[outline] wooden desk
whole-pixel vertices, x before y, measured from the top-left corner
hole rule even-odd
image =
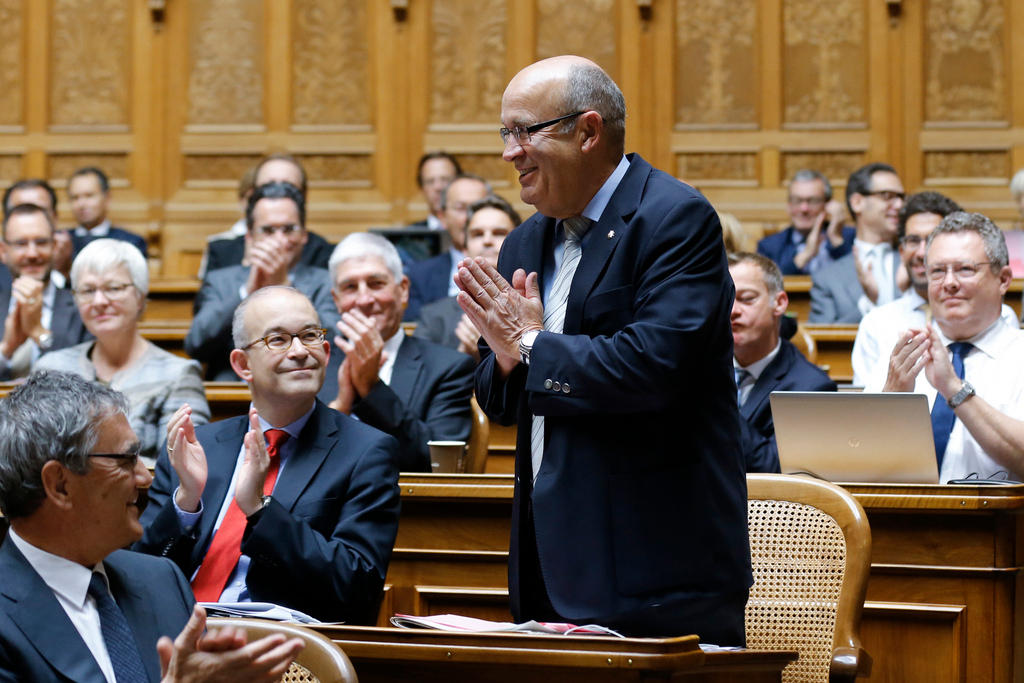
[[[147,304],[142,320],[178,320],[186,322],[186,330],[193,316],[193,304],[201,282],[194,278],[180,278],[178,279],[153,279],[150,283]]]
[[[621,639],[610,637],[570,637],[529,634],[473,634],[404,629],[322,625],[314,628],[338,644],[352,661],[361,682],[368,683],[417,681],[429,683],[555,681],[562,683],[599,683],[623,681],[663,681],[676,680],[717,682],[734,681],[780,681],[782,668],[796,659],[796,652],[741,651],[704,654],[699,648],[696,636],[662,639]]]
[[[804,323],[803,326],[814,340],[818,351],[817,365],[828,368],[828,373],[831,378],[838,383],[851,383],[853,378],[852,359],[852,350],[858,327],[856,324],[816,324]]]
[[[844,484],[865,507],[873,530],[872,565],[861,632],[863,644],[875,661],[870,681],[969,681],[1006,683],[1024,678],[1024,486],[1005,487]],[[512,477],[507,475],[405,475],[401,477],[402,515],[382,613],[432,614],[458,612],[490,619],[508,620],[506,563],[511,511]]]

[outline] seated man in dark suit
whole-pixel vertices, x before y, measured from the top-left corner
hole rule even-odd
[[[3,210],[5,215],[18,204],[30,204],[43,209],[49,214],[51,221],[55,226],[54,239],[53,276],[56,286],[62,288],[69,286],[67,280],[70,271],[72,259],[72,245],[71,230],[56,229],[57,217],[57,193],[47,181],[37,178],[25,178],[17,181],[8,187],[3,194]]]
[[[307,177],[304,169],[296,158],[288,154],[273,154],[264,158],[255,168],[254,186],[258,187],[272,182],[286,182],[298,188],[304,201],[307,197]],[[246,235],[226,239],[211,241],[208,245],[205,260],[206,272],[222,268],[239,265],[248,265]],[[325,269],[333,247],[326,239],[315,233],[306,230],[307,239],[299,257],[299,263]]]
[[[250,241],[250,266],[237,265],[209,271],[196,297],[192,324],[184,342],[186,351],[194,358],[207,364],[206,379],[221,381],[235,381],[239,379],[227,360],[232,348],[231,314],[243,298],[262,287],[273,285],[292,285],[312,300],[323,322],[333,328],[337,315],[331,300],[329,279],[326,270],[300,263],[300,255],[307,239],[304,199],[299,191],[289,183],[269,183],[258,187],[250,197],[247,207],[248,232],[246,239]]]
[[[418,162],[417,183],[426,201],[429,213],[423,220],[413,223],[409,227],[441,230],[445,228],[442,219],[443,210],[441,199],[444,190],[454,179],[462,174],[462,169],[457,159],[446,151],[435,151],[423,154]]]
[[[731,316],[734,345],[734,358],[740,413],[746,424],[740,424],[747,472],[779,472],[779,462],[769,396],[772,391],[836,391],[836,384],[821,370],[807,361],[789,341],[780,338],[779,323],[788,305],[788,296],[784,290],[781,272],[774,262],[761,255],[741,252],[729,255],[729,269],[736,288],[736,296]]]
[[[843,226],[845,210],[841,202],[833,200],[831,184],[823,174],[814,170],[802,169],[795,174],[788,187],[787,209],[792,222],[786,229],[762,239],[757,243],[757,252],[773,260],[779,267],[783,275],[809,274],[851,252],[856,230],[851,226]]]
[[[105,173],[97,167],[84,167],[75,171],[68,180],[67,190],[73,215],[78,224],[71,231],[73,254],[77,254],[85,245],[95,239],[106,237],[126,241],[137,247],[145,258],[147,254],[147,244],[144,238],[132,232],[111,225],[107,215],[110,198],[110,190],[109,181]]]
[[[120,549],[142,536],[139,518],[152,477],[137,456],[138,441],[126,417],[127,403],[123,395],[105,386],[67,373],[41,372],[33,375],[0,404],[0,508],[11,526],[0,546],[0,679],[7,681],[214,681],[276,681],[302,647],[302,642],[275,635],[245,646],[244,635],[227,629],[202,635],[206,615],[173,562]]]
[[[25,376],[43,353],[77,344],[92,338],[81,321],[71,290],[58,286],[53,267],[55,229],[51,216],[47,211],[33,204],[22,204],[9,209],[3,221],[4,259],[6,267],[0,265],[0,313],[5,316],[0,345],[0,380],[7,380]]]
[[[405,320],[413,321],[418,319],[421,306],[436,300],[457,294],[453,279],[456,272],[455,266],[463,257],[467,208],[474,202],[485,197],[491,193],[490,185],[481,177],[470,175],[460,175],[451,182],[442,194],[442,221],[451,239],[451,246],[447,252],[426,260],[417,262],[409,266],[407,272],[410,281],[409,304],[404,315]]]
[[[401,446],[399,463],[402,471],[430,471],[429,440],[469,440],[472,417],[470,399],[472,394],[474,362],[467,356],[433,343],[407,336],[401,328],[402,312],[408,301],[408,278],[403,276],[400,259],[394,246],[384,238],[370,233],[355,233],[345,238],[336,248],[330,263],[334,300],[341,317],[335,342],[340,352],[332,355],[321,397],[333,407],[397,438]]]
[[[152,505],[141,518],[147,532],[137,547],[146,552],[171,557],[191,579],[197,600],[229,602],[246,601],[272,602],[307,613],[320,620],[364,624],[376,623],[378,605],[398,525],[397,444],[394,439],[317,401],[331,348],[312,303],[295,289],[275,286],[260,289],[245,299],[234,312],[231,364],[252,390],[250,414],[195,428],[186,403],[168,425],[167,454],[159,456],[151,493]]]
[[[471,204],[467,213],[465,246],[467,258],[483,257],[496,268],[499,251],[505,238],[521,221],[518,214],[507,201],[496,195],[492,195]],[[478,362],[480,333],[462,310],[455,297],[448,297],[429,303],[422,308],[414,335],[419,338],[443,345],[469,355]]]

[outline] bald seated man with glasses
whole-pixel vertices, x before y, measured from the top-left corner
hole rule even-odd
[[[204,602],[270,602],[296,609],[323,621],[374,624],[398,525],[398,442],[393,438],[317,401],[331,349],[321,320],[309,299],[294,288],[273,285],[256,290],[235,309],[232,324],[231,367],[251,388],[252,402],[249,414],[195,428],[187,403],[174,415],[167,429],[167,452],[159,456],[150,495],[152,503],[141,519],[146,531],[136,549],[172,558],[191,581],[197,600]]]
[[[54,281],[55,229],[52,216],[49,212],[33,204],[18,204],[6,212],[3,221],[3,259],[6,267],[0,266],[0,310],[6,315],[0,341],[0,380],[8,380],[26,376],[40,356],[49,351],[76,345],[92,338],[85,328],[70,290]]]
[[[1003,232],[984,215],[957,211],[946,216],[928,237],[924,270],[932,324],[908,328],[899,335],[892,351],[882,391],[925,393],[931,405],[932,424],[941,482],[972,477],[1024,480],[1024,348],[1024,331],[1002,314],[1002,301],[1012,279]]]
[[[339,318],[333,303],[328,273],[325,269],[301,263],[301,258],[308,236],[305,226],[305,199],[300,189],[287,182],[271,182],[258,187],[249,197],[246,212],[249,265],[237,265],[208,271],[195,300],[193,321],[184,343],[186,352],[207,366],[205,379],[219,381],[240,381],[228,360],[232,347],[231,319],[233,311],[245,297],[266,286],[293,286],[311,300],[323,323],[331,329]]]

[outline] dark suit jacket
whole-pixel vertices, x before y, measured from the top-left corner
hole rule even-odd
[[[241,301],[240,290],[248,278],[249,267],[233,266],[207,272],[194,303],[194,318],[184,341],[185,350],[193,358],[207,364],[206,379],[218,381],[241,381],[230,366],[229,354],[234,347],[231,330],[234,310]],[[331,295],[329,277],[326,270],[300,264],[292,272],[293,286],[311,300],[320,317],[321,325],[330,331],[335,329],[338,314]]]
[[[420,339],[405,337],[401,345],[393,367],[390,385],[378,381],[369,394],[355,403],[352,412],[359,420],[395,437],[400,443],[399,467],[402,472],[431,472],[428,440],[455,440],[468,441],[472,424],[471,400],[475,362],[468,356]],[[323,387],[319,395],[320,400],[330,403],[338,394],[337,373],[345,354],[333,347]]]
[[[750,429],[745,432],[744,449],[748,472],[780,472],[774,426],[769,399],[770,393],[774,391],[837,391],[837,385],[820,369],[808,361],[795,346],[786,340],[782,340],[779,352],[758,378],[740,409],[741,417],[745,419]]]
[[[457,301],[456,297],[446,297],[430,303],[422,307],[415,331],[414,336],[454,349],[458,349],[459,343],[455,330],[463,315],[463,312]]]
[[[540,332],[535,341],[529,366],[521,364],[502,382],[492,352],[482,343],[483,359],[477,371],[477,396],[489,416],[505,425],[518,420],[515,492],[510,553],[510,593],[513,615],[521,619],[520,568],[522,537],[531,498],[540,565],[552,605],[563,618],[604,623],[692,593],[733,594],[745,591],[751,583],[746,514],[747,499],[733,375],[730,312],[734,296],[715,210],[696,190],[655,169],[637,155],[630,155],[630,166],[598,222],[583,237],[581,259],[568,297],[563,334]],[[519,266],[553,278],[551,257],[556,221],[537,213],[505,238],[497,269],[508,279]],[[540,473],[531,495],[531,413],[545,416],[546,449]]]
[[[93,338],[81,321],[71,290],[66,288],[57,288],[55,294],[50,328],[53,336],[53,343],[49,351],[57,350],[75,345]],[[5,320],[10,304],[13,282],[12,275],[7,266],[0,264],[0,314]],[[7,367],[0,365],[0,380],[9,380]],[[0,340],[3,336],[3,328],[0,324]]]
[[[322,620],[362,624],[375,624],[380,596],[397,531],[399,505],[397,443],[390,437],[318,403],[299,437],[297,448],[279,475],[270,503],[249,521],[240,550],[251,558],[246,581],[251,600],[280,603]],[[200,566],[212,539],[214,523],[227,493],[249,419],[245,415],[196,428],[197,436],[205,451],[210,473],[201,499],[204,512],[190,534],[182,530],[171,498],[179,483],[165,453],[159,455],[148,506],[143,515],[144,537],[136,546],[139,551],[171,557],[188,577]]]
[[[245,246],[245,236],[240,236],[228,239],[220,239],[209,242],[207,248],[207,272],[226,267],[241,265],[244,256]],[[321,236],[311,231],[307,231],[308,239],[300,255],[299,263],[320,268],[327,269],[328,262],[334,246]]]
[[[450,252],[447,250],[437,256],[412,264],[407,270],[407,274],[410,280],[409,303],[404,315],[403,319],[407,321],[414,321],[418,319],[420,310],[424,305],[442,298],[448,297],[452,261]]]
[[[791,225],[784,230],[761,239],[757,245],[757,252],[769,258],[778,265],[783,275],[807,274],[808,270],[798,268],[794,262],[794,258],[802,247],[803,243],[797,245],[793,240],[793,235],[796,231],[795,227]],[[855,228],[851,226],[846,226],[842,228],[843,242],[839,247],[833,247],[831,242],[826,241],[827,252],[832,259],[836,260],[851,252],[855,235]]]
[[[825,266],[812,275],[810,323],[859,323],[862,315],[857,304],[864,292],[857,276],[853,252]],[[897,273],[901,267],[898,251],[893,251],[892,258],[894,262],[893,273]]]
[[[4,597],[0,602],[0,681],[44,683],[49,681],[105,682],[101,669],[50,588],[36,572],[13,543],[6,539],[0,549],[0,593]],[[175,638],[187,622],[194,602],[192,591],[179,570],[169,561],[123,550],[114,552],[103,561],[113,597],[124,614],[133,633],[151,683],[160,681],[160,663],[156,648],[157,640],[164,635]]]
[[[137,247],[144,257],[148,257],[147,245],[144,238],[134,233],[118,227],[111,226],[108,232],[105,236],[89,235],[83,236],[79,236],[74,228],[69,231],[72,239],[73,254],[77,255],[82,248],[96,239],[104,238],[116,239],[128,242]]]

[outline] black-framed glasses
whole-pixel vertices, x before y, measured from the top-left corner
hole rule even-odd
[[[499,129],[499,133],[502,139],[503,143],[507,145],[510,137],[513,137],[519,145],[530,142],[532,133],[539,131],[547,127],[560,122],[583,114],[586,110],[581,110],[546,121],[530,125],[525,127],[521,126],[517,126],[511,129],[503,127]]]
[[[289,236],[297,233],[303,230],[303,226],[295,224],[287,224],[283,225],[267,225],[259,226],[256,230],[258,233],[264,236],[268,236],[277,233],[285,236]]]
[[[53,247],[54,242],[53,238],[38,238],[34,239],[21,239],[8,241],[4,241],[12,250],[19,251],[27,250],[30,246],[34,246],[38,250],[42,250]]]
[[[275,332],[255,340],[241,349],[246,351],[261,342],[271,351],[283,351],[291,347],[293,340],[297,338],[305,346],[309,348],[316,348],[325,341],[327,332],[326,328],[310,327],[296,333],[282,332]]]
[[[915,249],[927,241],[927,237],[915,235],[906,235],[900,238],[900,243],[908,248]]]
[[[876,196],[880,198],[885,202],[891,202],[897,199],[904,200],[906,196],[904,192],[900,192],[891,190],[881,190],[877,191],[869,191],[861,193],[865,196]]]
[[[140,455],[139,448],[133,451],[124,453],[94,453],[86,455],[89,458],[110,458],[118,461],[124,469],[130,470],[134,470],[138,462]]]
[[[939,282],[945,280],[949,272],[952,272],[958,280],[970,280],[977,276],[981,270],[982,266],[990,266],[992,262],[978,262],[974,263],[961,263],[935,264],[927,267],[927,275],[930,280],[934,282]]]

